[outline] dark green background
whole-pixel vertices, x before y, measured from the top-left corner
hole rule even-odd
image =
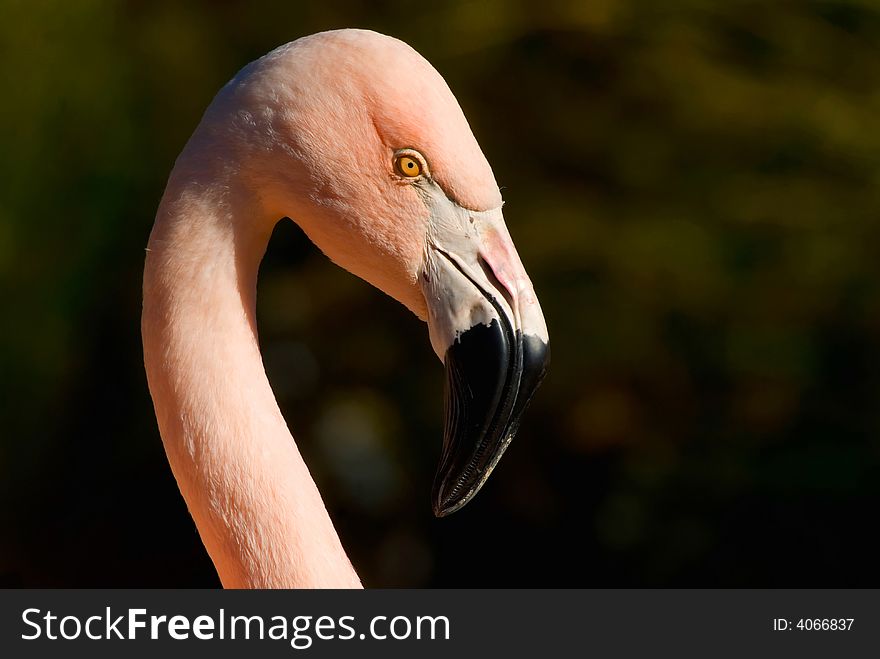
[[[262,344],[269,377],[358,571],[370,586],[684,586],[877,585],[880,437],[880,187],[880,6],[872,2],[532,1],[488,2],[2,2],[0,6],[0,302],[0,583],[12,586],[192,586],[218,583],[167,467],[143,374],[139,324],[142,254],[167,173],[214,93],[243,65],[283,42],[330,27],[365,26],[405,39],[435,64],[456,93],[504,191],[506,219],[542,301],[552,336],[554,362],[515,442],[483,492],[462,512],[441,521],[430,516],[430,487],[441,439],[443,370],[428,344],[426,328],[392,300],[329,263],[290,222],[278,227],[262,270],[258,306]]]

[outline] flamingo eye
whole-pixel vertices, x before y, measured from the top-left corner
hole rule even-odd
[[[422,165],[414,158],[403,154],[396,159],[396,166],[399,173],[405,177],[412,178],[419,176],[422,172]]]

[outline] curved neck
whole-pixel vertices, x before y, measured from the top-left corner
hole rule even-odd
[[[158,213],[149,244],[145,267],[142,327],[146,372],[162,437],[173,472],[224,587],[360,587],[360,582],[344,551],[318,491],[280,413],[262,365],[255,323],[255,294],[257,273],[273,224],[250,194],[225,182],[202,182],[173,173]]]

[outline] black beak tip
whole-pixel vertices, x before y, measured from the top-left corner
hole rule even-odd
[[[549,345],[537,336],[515,332],[508,323],[504,325],[493,319],[489,325],[478,324],[464,332],[448,350],[445,357],[447,377],[446,390],[446,418],[443,453],[435,478],[432,496],[434,515],[439,518],[448,516],[465,506],[483,486],[516,433],[522,415],[545,373],[549,359]]]
[[[436,480],[432,497],[432,506],[435,517],[440,518],[446,517],[458,511],[472,498],[472,494],[463,496],[460,494],[454,494],[450,492],[445,479],[441,479],[438,474],[438,479]]]
[[[471,497],[464,498],[466,499],[439,501],[434,500],[433,511],[435,517],[440,518],[448,517],[462,508],[469,502]]]
[[[433,505],[433,512],[435,517],[439,519],[447,516],[454,512],[454,507],[444,503],[435,501]]]

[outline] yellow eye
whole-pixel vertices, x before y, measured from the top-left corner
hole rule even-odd
[[[404,176],[409,177],[418,177],[421,173],[421,166],[418,161],[411,157],[403,155],[399,157],[396,164],[399,172]]]

